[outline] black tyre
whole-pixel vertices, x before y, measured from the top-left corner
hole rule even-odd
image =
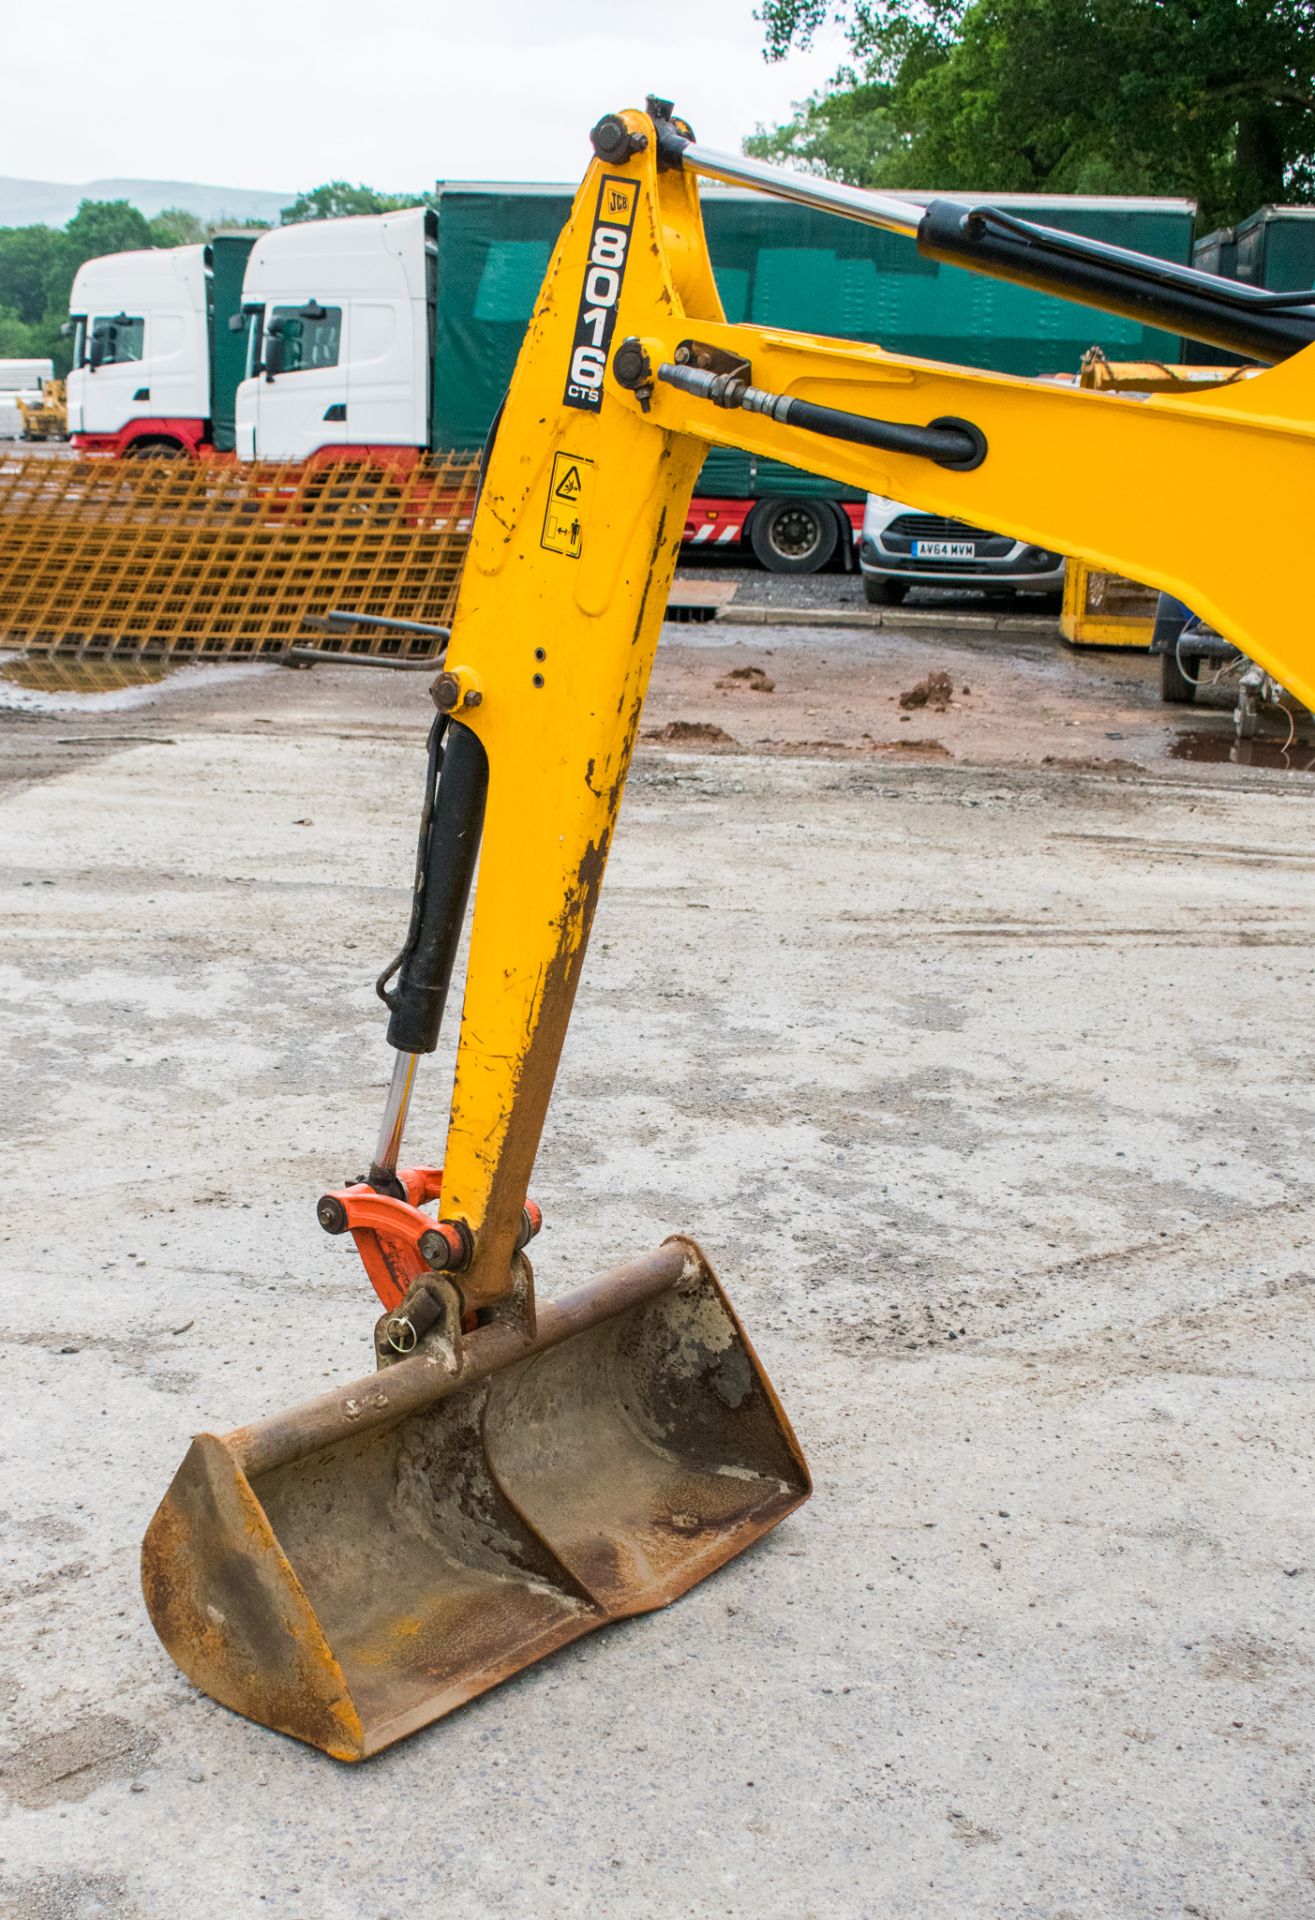
[[[909,583],[889,578],[878,578],[865,574],[863,580],[865,597],[870,604],[896,606],[903,602],[909,589]]]
[[[836,516],[830,504],[823,500],[785,499],[763,503],[756,509],[749,523],[750,542],[756,557],[767,570],[780,573],[811,573],[825,566],[836,550],[839,534]]]
[[[1161,654],[1161,700],[1170,704],[1193,704],[1196,690],[1194,680],[1199,674],[1200,662],[1196,656],[1184,654],[1180,657],[1178,650],[1174,648]]]
[[[143,440],[134,442],[125,450],[124,457],[128,459],[177,459],[185,457],[185,449],[179,442],[164,440]]]

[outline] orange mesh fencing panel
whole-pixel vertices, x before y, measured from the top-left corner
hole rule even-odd
[[[68,459],[32,454],[0,456],[0,645],[63,658],[229,659],[275,655],[300,642],[352,652],[406,656],[432,653],[434,637],[369,632],[334,639],[305,632],[305,617],[339,609],[441,625],[450,623],[473,510],[478,462],[471,456],[433,456],[403,470],[347,461],[315,466],[243,466],[219,461]]]

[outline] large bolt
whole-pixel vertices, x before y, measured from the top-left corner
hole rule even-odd
[[[624,122],[618,115],[610,114],[601,118],[591,131],[590,140],[598,157],[607,163],[614,164],[621,162],[629,155],[629,132]]]
[[[642,343],[637,337],[632,336],[625,339],[615,353],[613,361],[613,373],[619,385],[630,390],[636,390],[646,383],[651,386],[651,367]]]
[[[463,709],[474,709],[482,704],[483,695],[478,686],[470,684],[472,676],[467,672],[445,670],[436,676],[429,691],[439,713],[451,713],[459,707]]]
[[[590,132],[590,140],[598,157],[608,164],[620,164],[633,155],[645,149],[648,144],[647,136],[641,133],[630,133],[618,115],[605,115]]]
[[[323,1230],[331,1234],[340,1234],[346,1230],[348,1223],[346,1210],[342,1202],[334,1195],[326,1194],[317,1203],[317,1219]]]

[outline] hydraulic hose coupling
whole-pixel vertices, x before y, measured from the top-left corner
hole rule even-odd
[[[925,459],[948,470],[970,471],[981,465],[988,451],[985,435],[973,422],[945,415],[924,426],[869,418],[755,387],[746,380],[747,366],[722,370],[690,364],[698,350],[683,342],[673,363],[663,363],[656,369],[656,380],[719,407],[759,414],[786,426],[802,429],[828,438]]]

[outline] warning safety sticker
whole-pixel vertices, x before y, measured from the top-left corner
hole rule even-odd
[[[567,452],[558,452],[554,458],[541,539],[542,548],[573,558],[579,558],[582,550],[583,531],[593,473],[593,461]]]

